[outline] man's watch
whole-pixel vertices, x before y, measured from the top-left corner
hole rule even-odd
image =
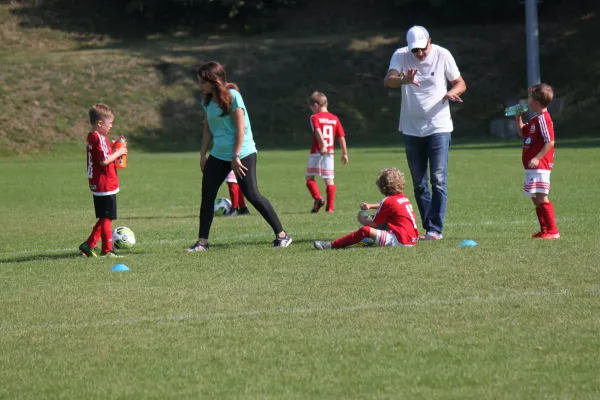
[[[232,154],[232,158],[240,158],[240,154],[238,153],[233,152]]]

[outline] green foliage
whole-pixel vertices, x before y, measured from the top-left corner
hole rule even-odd
[[[402,3],[411,13],[395,8],[392,2],[377,3],[378,7],[359,8],[358,1],[350,1],[343,9],[345,15],[330,26],[331,15],[326,12],[314,12],[307,2],[298,1],[295,6],[275,2],[266,4],[256,16],[262,22],[239,15],[232,20],[221,4],[200,2],[194,6],[217,7],[196,16],[189,8],[190,17],[207,17],[211,22],[197,24],[202,35],[178,26],[174,35],[149,35],[162,25],[148,22],[148,30],[137,24],[147,20],[139,8],[123,14],[124,3],[119,1],[98,3],[66,0],[47,0],[0,6],[0,60],[2,67],[0,80],[0,155],[53,151],[60,151],[81,140],[89,128],[86,116],[87,108],[99,101],[105,101],[118,110],[115,131],[132,138],[136,148],[152,151],[182,151],[199,148],[201,117],[194,71],[203,61],[217,60],[226,65],[229,79],[239,84],[249,108],[255,134],[260,137],[261,148],[305,147],[308,135],[307,112],[303,99],[314,90],[324,91],[329,97],[331,110],[340,116],[353,144],[384,144],[396,137],[400,101],[397,91],[383,89],[382,83],[392,52],[405,44],[404,29],[414,23],[425,23],[418,15],[436,16],[431,9]],[[475,19],[476,25],[455,26],[426,24],[435,42],[452,51],[468,87],[463,104],[453,104],[454,137],[488,137],[491,121],[501,117],[506,104],[526,95],[526,57],[522,15],[515,24],[479,24],[484,19]],[[599,35],[598,14],[587,12],[565,22],[540,21],[541,78],[553,86],[556,94],[567,105],[554,121],[558,132],[571,136],[589,135],[600,129],[594,110],[600,98],[600,87],[589,82],[600,82],[600,47],[588,46],[586,39]],[[276,20],[282,29],[274,33],[230,35],[215,20],[231,21],[225,26],[252,32],[258,27],[271,28],[270,22]],[[169,24],[179,20],[167,12],[158,12]],[[569,66],[572,73],[564,74],[564,60],[579,60]],[[387,18],[393,22],[392,30],[376,24]],[[277,15],[272,9],[289,7],[297,7]],[[553,1],[545,1],[539,10],[547,12]],[[349,17],[360,10],[358,26]],[[82,18],[97,8],[94,18]],[[572,79],[583,75],[590,79]]]

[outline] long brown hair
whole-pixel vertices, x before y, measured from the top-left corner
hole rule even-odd
[[[213,99],[222,111],[221,117],[230,114],[233,99],[228,89],[234,89],[239,91],[238,87],[235,83],[227,82],[225,68],[219,63],[214,61],[210,61],[202,64],[197,70],[198,77],[207,82],[211,83],[213,88],[213,92],[208,94],[204,94],[203,102],[206,107],[212,99]]]

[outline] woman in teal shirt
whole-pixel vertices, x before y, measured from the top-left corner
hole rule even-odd
[[[198,68],[197,73],[200,88],[203,94],[202,106],[205,112],[205,116],[200,158],[200,167],[203,174],[202,181],[202,195],[200,213],[199,237],[197,242],[186,251],[191,252],[205,251],[209,249],[208,241],[209,234],[214,215],[214,204],[219,188],[231,170],[235,173],[240,187],[244,195],[270,225],[276,236],[272,246],[279,248],[287,247],[292,241],[283,229],[278,217],[269,201],[259,193],[257,184],[256,173],[257,150],[253,139],[249,116],[242,97],[236,84],[226,81],[226,71],[221,64],[211,61],[203,64]],[[207,156],[211,142],[210,155]]]

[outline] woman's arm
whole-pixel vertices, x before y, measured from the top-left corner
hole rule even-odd
[[[207,154],[209,150],[210,145],[212,141],[212,133],[208,124],[208,120],[205,114],[204,126],[201,145],[200,162],[200,167],[202,172],[204,172],[204,167],[206,163],[207,158]]]
[[[245,176],[245,172],[247,169],[241,162],[240,158],[240,154],[245,134],[245,123],[244,114],[245,110],[239,107],[238,107],[231,114],[233,122],[236,128],[236,131],[234,141],[232,159],[232,169],[237,176],[241,177]]]

